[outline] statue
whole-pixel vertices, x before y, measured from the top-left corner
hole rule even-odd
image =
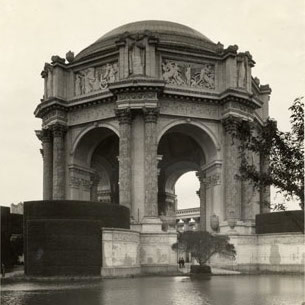
[[[133,42],[130,47],[129,45],[128,53],[128,57],[129,75],[135,75],[140,74],[144,75],[145,73],[145,45],[139,42]]]
[[[237,87],[242,88],[246,87],[247,75],[246,63],[245,58],[239,57],[237,59]]]

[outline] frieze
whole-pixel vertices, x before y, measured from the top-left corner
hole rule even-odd
[[[118,94],[118,101],[129,100],[142,100],[153,99],[157,99],[157,93],[155,92],[134,92],[130,93],[124,93]]]
[[[193,103],[181,101],[169,100],[162,100],[160,104],[160,113],[163,114],[174,115],[178,115],[190,117],[208,118],[215,119],[219,119],[219,106],[215,105],[211,105],[202,103]]]
[[[79,109],[74,110],[68,113],[68,121],[69,125],[73,125],[80,124],[93,121],[109,118],[111,118],[115,116],[115,111],[114,113],[115,107],[116,107],[114,103],[109,103],[105,104],[101,104],[90,107],[89,108]]]
[[[200,64],[188,63],[180,61],[164,60],[162,63],[162,76],[166,83],[170,85],[188,87],[202,89],[215,89],[215,65],[208,63]]]
[[[93,67],[85,69],[75,73],[75,96],[78,96],[90,93],[98,90],[102,90],[107,88],[109,84],[115,82],[118,78],[118,63],[108,63],[104,65],[99,67]]]
[[[234,102],[231,102],[224,104],[224,109],[225,111],[231,109],[237,109],[244,112],[252,114],[254,111],[254,110],[245,105],[240,104],[242,103]]]

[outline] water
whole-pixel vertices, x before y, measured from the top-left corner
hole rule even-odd
[[[214,276],[209,279],[202,279],[192,280],[187,277],[159,277],[116,279],[112,279],[91,282],[87,281],[33,282],[22,282],[2,285],[1,305],[22,305],[144,305],[249,305],[301,305],[304,300],[304,280],[303,276],[281,275],[242,275],[240,276]]]

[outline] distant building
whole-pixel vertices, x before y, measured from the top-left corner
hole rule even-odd
[[[16,204],[11,204],[10,211],[13,214],[19,214],[23,215],[23,202],[20,202]]]

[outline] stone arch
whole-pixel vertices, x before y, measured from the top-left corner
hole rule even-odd
[[[191,171],[199,171],[212,162],[219,159],[219,144],[213,132],[203,124],[186,120],[175,120],[166,126],[159,135],[158,142],[158,154],[163,157],[159,164],[159,168],[160,172],[158,182],[158,212],[165,226],[173,226],[175,222],[175,215],[177,207],[177,201],[175,191],[175,185],[178,179],[184,174]]]
[[[118,129],[113,125],[109,123],[94,123],[94,124],[87,127],[80,131],[79,133],[74,140],[72,144],[72,146],[70,154],[73,155],[78,145],[83,137],[90,131],[97,128],[106,128],[112,130],[118,137],[120,136],[119,133]]]
[[[75,168],[82,172],[85,177],[88,181],[87,185],[90,185],[90,200],[99,201],[110,203],[118,203],[119,199],[118,182],[119,162],[118,164],[119,146],[119,140],[118,133],[112,128],[104,127],[106,126],[95,125],[85,129],[78,137],[78,138],[75,142],[75,146],[72,150],[73,152],[71,158],[74,171],[75,173]],[[78,197],[84,198],[83,194],[78,194]]]
[[[216,160],[217,159],[221,159],[219,154],[221,149],[221,145],[219,140],[218,138],[212,130],[207,125],[202,122],[200,122],[188,119],[176,119],[167,124],[161,131],[158,135],[157,142],[159,143],[163,135],[165,134],[171,129],[176,126],[184,125],[187,126],[192,126],[196,127],[201,130],[203,135],[205,135],[205,139],[204,139],[207,145],[203,148],[206,152],[207,160],[208,158],[207,162],[210,162],[212,160],[210,156],[214,155]],[[202,142],[198,139],[197,140],[198,142]]]

